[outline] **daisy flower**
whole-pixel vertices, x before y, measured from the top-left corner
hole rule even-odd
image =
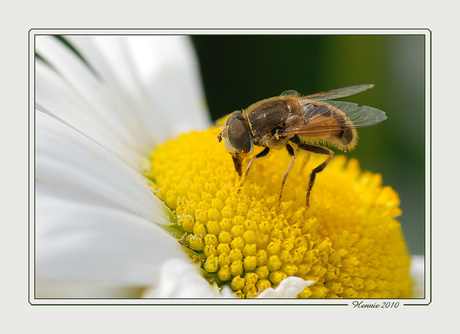
[[[306,178],[320,158],[313,155],[298,157],[285,185],[282,202],[278,205],[279,185],[290,159],[286,152],[274,152],[256,163],[242,188],[229,154],[217,139],[219,128],[211,123],[205,104],[193,48],[187,36],[67,36],[63,38],[36,35],[35,40],[36,56],[35,69],[36,218],[35,225],[35,298],[104,297],[218,297],[381,298],[407,298],[420,294],[423,260],[416,259],[411,273],[411,261],[397,216],[401,214],[398,195],[392,188],[382,186],[381,175],[360,171],[358,162],[338,155],[317,179],[311,195],[311,207],[305,207]]]

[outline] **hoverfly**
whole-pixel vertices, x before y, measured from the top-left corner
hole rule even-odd
[[[225,126],[218,136],[219,143],[223,138],[226,149],[230,152],[235,168],[241,179],[242,186],[254,161],[267,155],[271,149],[286,149],[292,158],[283,178],[279,198],[280,203],[285,181],[296,157],[295,147],[305,151],[329,156],[326,160],[311,171],[309,179],[306,197],[306,206],[309,207],[310,193],[314,184],[317,173],[321,172],[333,158],[334,152],[317,144],[324,144],[342,149],[352,149],[356,144],[358,136],[356,128],[368,127],[380,123],[387,118],[384,112],[378,109],[366,106],[359,106],[354,103],[329,100],[353,95],[371,88],[373,84],[364,84],[347,87],[305,96],[300,96],[296,91],[287,91],[279,96],[260,101],[243,110],[233,112],[228,118]],[[251,158],[243,175],[242,170],[243,155],[252,151],[254,145],[264,147],[262,151]]]

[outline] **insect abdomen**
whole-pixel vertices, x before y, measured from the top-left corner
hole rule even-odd
[[[306,127],[308,127],[308,133],[301,136],[309,142],[319,144],[324,143],[344,149],[350,149],[354,147],[357,141],[358,136],[352,122],[344,112],[326,103],[318,102],[317,105],[311,105],[311,107],[305,106],[305,112],[303,116],[306,122]]]
[[[349,129],[349,128],[341,131],[334,137],[338,138],[336,139],[341,141],[342,145],[347,146],[355,142],[357,138],[357,134],[355,130],[354,132],[354,129]]]

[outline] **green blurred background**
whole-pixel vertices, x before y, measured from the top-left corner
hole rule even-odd
[[[425,250],[425,111],[425,88],[425,35],[420,35],[199,35],[191,36],[198,55],[207,101],[213,120],[238,109],[245,108],[257,101],[277,95],[288,89],[294,89],[303,95],[358,84],[375,83],[374,89],[341,100],[364,104],[384,110],[389,118],[383,123],[359,130],[359,143],[355,150],[345,154],[349,157],[355,157],[360,161],[361,169],[382,173],[384,185],[389,185],[399,192],[403,214],[398,219],[402,224],[405,237],[411,254],[423,254]]]

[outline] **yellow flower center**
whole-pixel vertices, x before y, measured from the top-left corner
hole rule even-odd
[[[267,157],[256,160],[243,186],[241,186],[230,155],[216,137],[220,130],[214,127],[205,131],[186,134],[157,148],[151,155],[152,171],[147,175],[155,182],[154,191],[176,215],[171,229],[194,261],[199,261],[208,279],[220,285],[227,284],[232,288],[236,296],[246,298],[255,297],[267,287],[276,287],[285,277],[294,276],[316,281],[297,296],[301,298],[390,298],[411,297],[411,283],[409,272],[410,260],[399,222],[394,218],[400,214],[398,194],[391,187],[381,187],[381,175],[360,171],[357,161],[338,156],[317,176],[311,195],[309,209],[304,206],[309,173],[325,159],[314,154],[307,156],[299,152],[285,184],[281,204],[278,200],[282,179],[291,159],[285,150],[272,150]]]

